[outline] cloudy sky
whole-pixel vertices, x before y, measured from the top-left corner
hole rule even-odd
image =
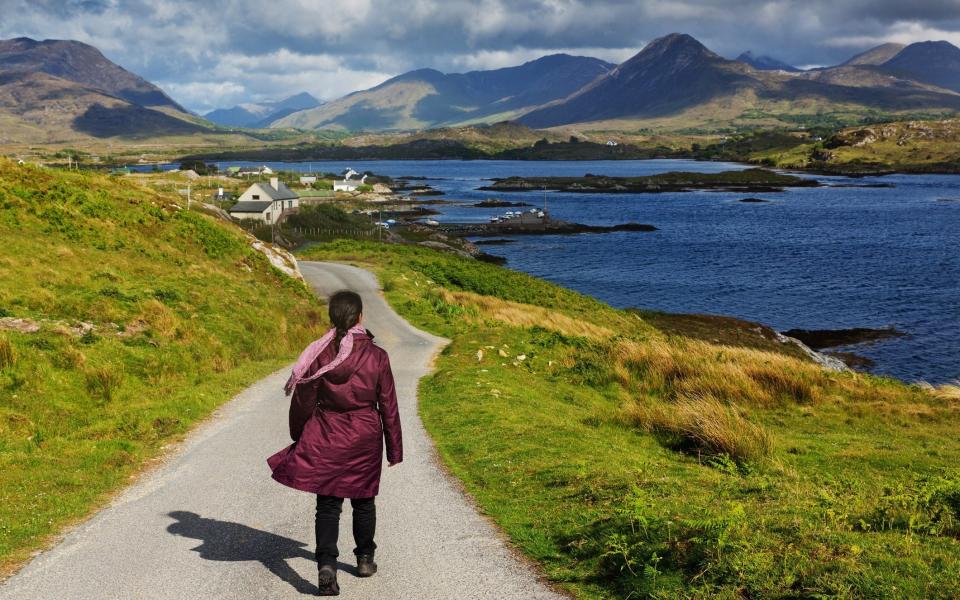
[[[21,36],[80,40],[97,46],[110,59],[160,85],[177,100],[196,112],[305,91],[325,100],[377,84],[390,76],[415,68],[430,67],[449,72],[510,66],[549,53],[564,52],[595,56],[615,62],[628,58],[653,38],[675,31],[692,34],[721,55],[732,57],[748,49],[799,65],[834,64],[861,50],[886,41],[906,43],[941,38],[960,45],[960,0],[685,0],[269,0],[0,0],[0,39]]]

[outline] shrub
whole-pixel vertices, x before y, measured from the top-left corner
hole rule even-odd
[[[384,292],[389,292],[395,290],[397,286],[397,282],[395,277],[391,276],[382,276],[381,279],[381,287]]]
[[[112,401],[115,393],[122,383],[122,373],[111,366],[102,366],[94,368],[87,372],[85,377],[87,390],[93,397],[98,398],[104,403],[108,403]]]
[[[943,477],[930,480],[919,480],[910,485],[902,485],[892,489],[885,490],[872,511],[859,520],[858,525],[860,529],[870,531],[904,530],[914,533],[937,536],[942,535],[960,537],[960,478],[956,477],[950,478]]]

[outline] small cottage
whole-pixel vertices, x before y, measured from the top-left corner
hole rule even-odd
[[[351,192],[356,191],[359,186],[364,185],[367,175],[364,175],[358,179],[351,179],[351,173],[358,175],[350,169],[343,180],[334,180],[333,189],[335,191]]]
[[[299,196],[275,177],[270,179],[269,184],[259,183],[252,184],[239,198],[237,202],[229,211],[230,215],[237,219],[255,219],[270,224],[278,222],[282,217],[284,213],[299,210]]]
[[[268,166],[265,165],[260,167],[240,167],[235,171],[227,170],[233,174],[243,177],[265,175],[273,175],[275,172]],[[233,170],[233,167],[229,168]]]

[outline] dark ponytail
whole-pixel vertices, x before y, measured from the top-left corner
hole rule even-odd
[[[357,293],[347,290],[334,293],[329,299],[328,312],[332,326],[336,328],[335,349],[339,352],[340,342],[350,328],[357,324],[363,309],[361,297]]]

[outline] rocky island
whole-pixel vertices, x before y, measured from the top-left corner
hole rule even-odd
[[[816,187],[820,185],[817,180],[756,168],[716,173],[672,172],[654,175],[633,177],[617,177],[588,174],[581,177],[512,177],[495,180],[489,185],[478,188],[482,190],[504,192],[517,192],[541,190],[581,193],[648,193],[681,192],[704,190],[756,193],[780,192],[789,187]]]

